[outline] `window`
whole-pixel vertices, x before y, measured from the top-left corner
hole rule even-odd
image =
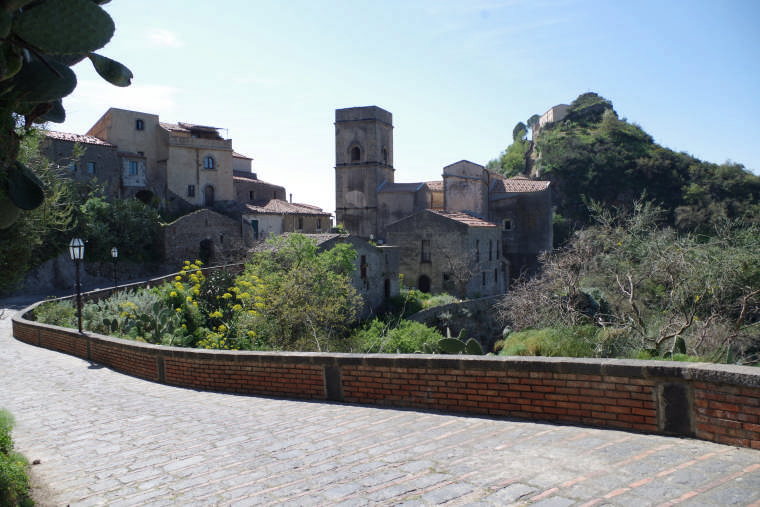
[[[138,174],[138,162],[136,161],[129,161],[129,175],[133,176]]]
[[[273,193],[273,199],[277,199],[277,193],[275,190]]]
[[[482,272],[482,285],[485,286],[486,284],[486,271]]]
[[[251,201],[255,200],[255,191],[251,190],[249,192],[249,200]]]
[[[498,270],[496,269],[494,269],[494,283],[497,283],[498,281]]]
[[[298,219],[298,230],[301,231],[303,230],[303,219],[304,218],[300,217]]]
[[[499,242],[497,242],[496,245],[496,259],[498,260],[500,259],[500,255]]]
[[[351,162],[356,162],[360,161],[360,149],[358,146],[354,146],[351,150]]]
[[[95,163],[93,162],[87,162],[87,169],[89,174],[95,174]]]
[[[322,229],[322,223],[321,218],[317,218],[317,231],[321,231]]]
[[[141,131],[144,129],[144,123],[142,119],[136,119],[135,124],[135,126],[136,130]]]
[[[385,164],[388,165],[388,159],[389,161],[388,153],[388,149],[384,147],[382,152],[384,165]]]
[[[213,157],[211,156],[207,156],[204,160],[204,168],[207,169],[211,170],[215,169],[215,161]]]
[[[190,197],[194,197],[195,195],[195,185],[188,185],[187,188],[187,196]]]
[[[504,219],[503,222],[503,230],[507,231],[512,229],[512,223],[511,219]]]
[[[430,247],[430,240],[422,240],[421,247],[421,262],[431,262]]]
[[[476,240],[475,245],[475,262],[479,262],[479,240]]]
[[[492,255],[492,250],[493,244],[492,240],[489,240],[489,249],[488,253],[489,257],[489,261],[493,260]]]
[[[360,274],[362,279],[366,279],[367,277],[367,260],[366,255],[362,255],[360,259]]]
[[[72,172],[76,172],[77,170],[77,164],[74,162],[72,162],[70,166],[70,168]]]

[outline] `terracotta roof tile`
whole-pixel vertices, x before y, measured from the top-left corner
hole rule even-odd
[[[45,133],[46,137],[53,139],[80,143],[85,144],[99,145],[104,146],[115,147],[115,145],[96,137],[55,131],[46,131]]]
[[[316,206],[305,204],[290,203],[279,199],[271,199],[265,203],[259,204],[245,204],[246,211],[250,213],[288,215],[323,215],[327,216],[330,214],[325,212],[320,208]]]
[[[498,193],[527,193],[543,191],[549,187],[550,183],[549,181],[537,180],[532,180],[525,177],[518,176],[507,179],[498,179],[493,182],[491,192]]]
[[[465,212],[461,211],[456,212],[440,210],[427,210],[431,212],[450,219],[467,225],[471,227],[480,227],[485,228],[498,227],[498,225],[487,221]]]

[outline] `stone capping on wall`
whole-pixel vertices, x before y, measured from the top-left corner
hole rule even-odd
[[[27,308],[12,320],[14,337],[26,343],[70,354],[136,377],[173,386],[232,393],[342,402],[555,422],[697,438],[719,443],[760,449],[760,369],[746,366],[635,360],[532,357],[264,352],[208,350],[172,347],[142,343],[34,322],[26,318],[38,303]]]

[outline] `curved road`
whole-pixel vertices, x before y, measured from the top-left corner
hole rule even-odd
[[[0,322],[0,406],[11,410],[17,421],[14,436],[18,451],[42,463],[33,467],[34,478],[47,486],[39,505],[63,506],[214,505],[532,505],[541,506],[760,505],[760,452],[692,440],[511,420],[497,420],[432,413],[208,393],[170,387],[129,377],[79,359],[24,344],[11,338],[10,310]]]

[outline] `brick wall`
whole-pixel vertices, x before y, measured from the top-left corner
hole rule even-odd
[[[568,423],[670,435],[683,435],[715,442],[760,449],[760,369],[730,365],[628,360],[479,356],[381,355],[215,351],[156,346],[41,324],[18,317],[13,318],[13,335],[20,341],[85,358],[139,378],[194,389],[398,407]],[[33,306],[21,313],[27,315]]]

